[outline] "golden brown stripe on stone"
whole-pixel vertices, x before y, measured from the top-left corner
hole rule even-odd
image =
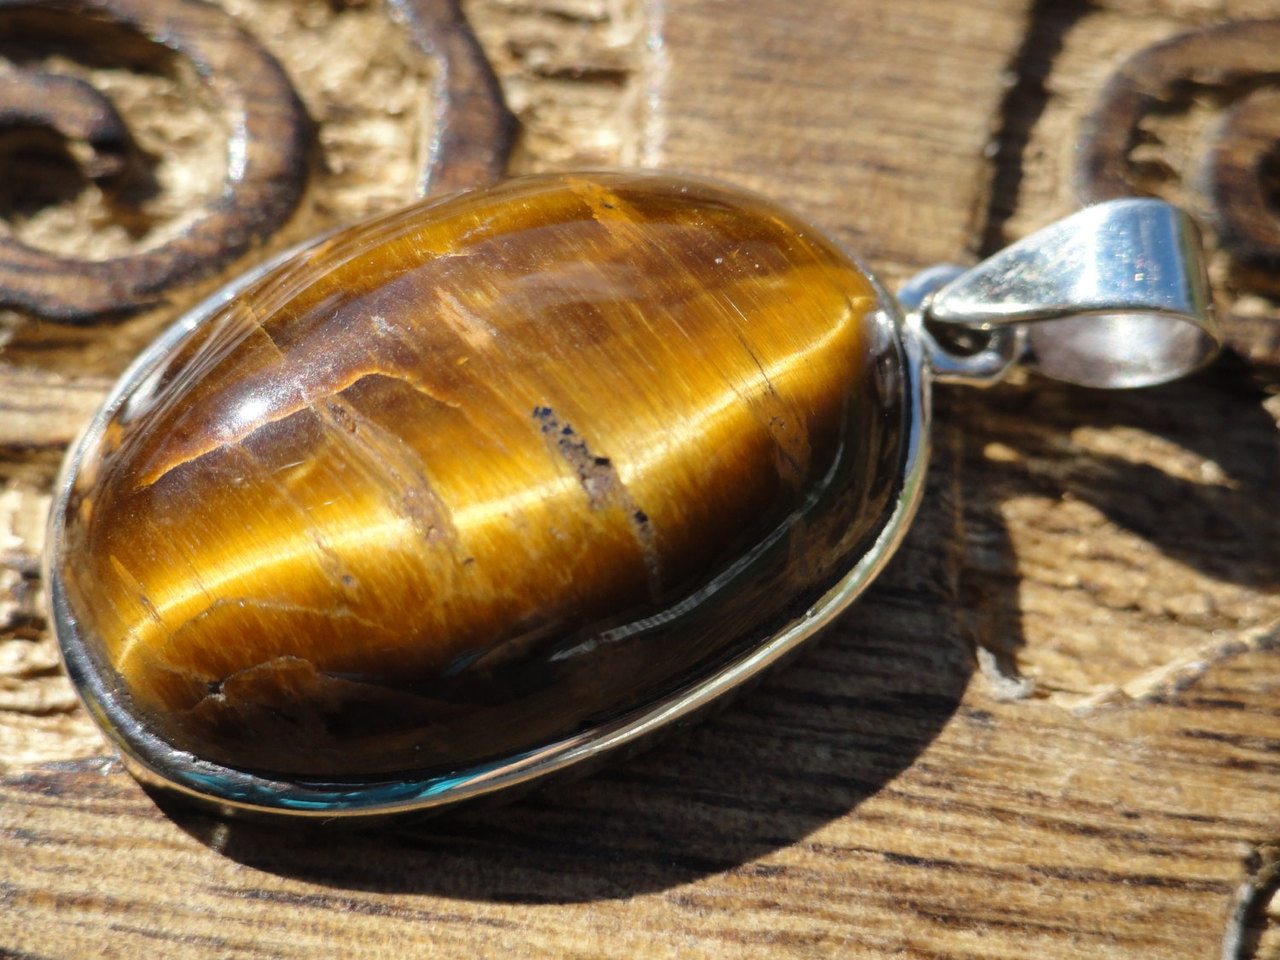
[[[175,350],[151,397],[131,403],[88,457],[67,517],[66,592],[87,638],[152,723],[179,746],[231,765],[313,776],[367,775],[462,763],[533,745],[668,688],[736,649],[836,579],[887,510],[892,486],[882,475],[901,439],[869,356],[873,289],[862,272],[821,236],[762,201],[701,182],[636,174],[532,178],[410,209],[348,230],[269,275]]]

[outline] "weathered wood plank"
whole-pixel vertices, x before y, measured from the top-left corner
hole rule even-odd
[[[1280,779],[1280,502],[1279,409],[1237,365],[1177,386],[1116,397],[1033,382],[940,394],[936,467],[919,523],[883,582],[824,639],[713,720],[639,758],[506,807],[375,833],[310,834],[215,821],[151,800],[110,760],[53,668],[36,604],[39,522],[55,448],[82,409],[79,390],[43,409],[57,378],[77,373],[77,349],[120,359],[125,345],[50,343],[26,331],[6,358],[45,367],[9,408],[39,412],[6,422],[0,541],[11,599],[0,612],[0,898],[0,955],[241,955],[640,956],[1181,957],[1277,955],[1265,920],[1274,882]],[[521,4],[484,0],[468,8],[525,129],[515,169],[642,162],[717,175],[792,202],[859,252],[888,280],[1018,235],[1072,207],[1073,143],[1113,70],[1138,48],[1222,14],[1191,3],[857,2],[546,0]],[[311,222],[393,202],[414,176],[383,149],[361,165],[362,130],[382,145],[413,142],[419,128],[408,107],[429,82],[411,68],[383,73],[343,60],[341,40],[366,57],[379,6],[231,3],[284,61],[308,106],[321,114],[320,143],[342,163],[317,177],[303,215]],[[401,106],[385,116],[371,99],[342,100],[342,83],[363,80]],[[325,65],[306,53],[308,40],[334,44]],[[1241,3],[1227,15],[1276,15]]]

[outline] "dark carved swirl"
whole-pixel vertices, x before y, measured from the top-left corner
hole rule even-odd
[[[0,239],[0,306],[15,307],[56,322],[80,324],[137,311],[161,300],[164,291],[217,270],[281,227],[299,203],[307,178],[311,123],[281,66],[225,12],[200,0],[0,0],[0,37],[47,33],[57,37],[108,22],[135,35],[138,40],[186,58],[230,120],[225,179],[216,197],[181,234],[153,248],[105,260],[77,259],[39,250],[12,238]],[[386,0],[393,14],[404,22],[416,46],[433,62],[433,139],[418,185],[420,193],[452,191],[498,178],[504,173],[516,122],[506,107],[496,78],[456,0]],[[37,70],[16,70],[0,78],[0,130],[9,135],[39,131],[78,147],[82,174],[109,192],[138,167],[139,154],[121,117],[107,98],[81,79]]]
[[[458,0],[388,0],[389,5],[407,22],[415,44],[434,61],[436,114],[431,149],[419,181],[420,194],[442,193],[475,186],[501,178],[506,169],[517,123],[506,104],[496,75],[461,10]]]
[[[64,31],[76,19],[110,22],[188,59],[230,120],[225,180],[216,197],[181,234],[153,248],[105,260],[74,259],[37,249],[11,238],[0,239],[0,302],[58,322],[79,323],[131,312],[156,302],[167,288],[211,272],[248,250],[253,243],[275,230],[296,207],[305,184],[310,125],[305,112],[281,66],[224,11],[198,0],[43,0],[0,0],[0,15],[31,18],[9,27],[26,35],[33,30]],[[131,151],[127,130],[113,108],[85,83],[71,78],[28,72],[5,78],[6,91],[0,95],[0,125],[11,128],[33,125],[88,144],[95,162],[86,174],[99,180],[121,174]]]
[[[1280,48],[1280,20],[1231,23],[1182,35],[1145,49],[1125,62],[1107,84],[1095,109],[1085,121],[1076,174],[1077,188],[1086,202],[1137,193],[1157,192],[1167,174],[1162,164],[1145,164],[1134,159],[1135,150],[1151,143],[1153,136],[1143,123],[1159,117],[1189,112],[1198,105],[1210,104],[1222,113],[1208,131],[1208,142],[1195,169],[1180,172],[1183,185],[1195,192],[1222,245],[1240,265],[1272,273],[1280,264],[1280,208],[1277,203],[1280,160]]]
[[[19,70],[8,74],[0,84],[0,128],[13,130],[30,129],[50,131],[68,142],[83,144],[89,153],[83,164],[85,173],[91,180],[108,182],[124,174],[130,155],[130,137],[127,127],[111,101],[86,82],[74,77],[27,70]]]

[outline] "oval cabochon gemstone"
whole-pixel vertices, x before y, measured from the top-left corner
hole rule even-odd
[[[763,200],[702,181],[643,175],[539,176],[417,206],[346,230],[275,268],[193,331],[139,380],[83,455],[63,515],[57,575],[89,661],[133,717],[172,746],[217,764],[274,777],[343,782],[450,773],[543,747],[688,688],[771,637],[841,579],[882,529],[900,488],[904,440],[902,366],[869,277],[816,230]]]

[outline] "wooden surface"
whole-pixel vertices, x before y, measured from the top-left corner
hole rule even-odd
[[[986,392],[940,391],[929,499],[901,554],[869,596],[820,641],[713,720],[635,759],[512,805],[375,833],[309,833],[218,822],[151,799],[109,757],[62,676],[44,622],[38,572],[42,516],[59,454],[129,355],[214,278],[193,277],[132,317],[74,328],[6,314],[0,397],[0,957],[451,956],[1280,957],[1280,940],[1268,928],[1280,836],[1280,405],[1276,393],[1277,291],[1255,242],[1277,211],[1264,207],[1237,237],[1206,158],[1252,142],[1269,181],[1271,67],[1214,37],[1170,67],[1177,96],[1147,97],[1132,135],[1100,146],[1087,118],[1106,113],[1124,60],[1173,35],[1227,20],[1280,16],[1274,1],[1118,0],[1095,4],[1017,0],[666,0],[479,0],[465,7],[522,128],[511,169],[640,164],[715,174],[793,204],[851,246],[892,285],[923,264],[982,253],[1070,209],[1106,169],[1190,204],[1222,232],[1215,236],[1215,284],[1237,353],[1190,383],[1118,396],[1020,380]],[[264,242],[272,249],[319,227],[409,199],[428,160],[439,69],[378,2],[227,0],[225,6],[280,60],[315,124],[308,188],[292,218]],[[6,200],[13,235],[66,256],[119,256],[179,234],[225,176],[225,108],[177,54],[165,69],[129,70],[48,41],[25,46],[19,22],[0,47],[8,59],[77,76],[109,94],[148,158],[154,187],[131,218],[90,180],[33,204]],[[1166,80],[1147,59],[1125,69],[1149,86]],[[1104,152],[1101,168],[1080,163],[1086,148]]]

